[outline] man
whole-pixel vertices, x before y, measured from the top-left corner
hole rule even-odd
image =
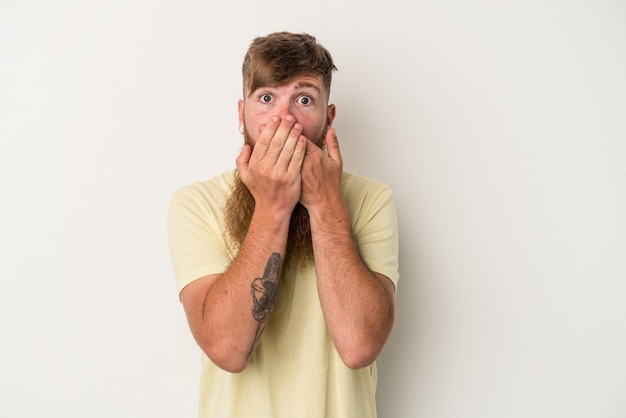
[[[396,215],[391,191],[385,184],[343,171],[340,151],[334,127],[335,105],[329,103],[332,74],[336,68],[329,52],[310,35],[281,32],[254,39],[243,61],[243,98],[238,105],[240,128],[245,143],[236,163],[237,170],[182,188],[174,194],[168,216],[170,247],[181,300],[194,338],[204,352],[200,399],[200,417],[319,417],[358,418],[375,417],[376,358],[381,351],[393,326],[395,287],[398,279]]]

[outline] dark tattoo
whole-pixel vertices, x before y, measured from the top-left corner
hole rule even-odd
[[[279,279],[283,261],[280,253],[272,253],[266,265],[263,277],[254,279],[251,284],[251,294],[253,303],[252,314],[258,324],[254,339],[247,355],[248,359],[253,351],[258,341],[273,308],[278,288]]]

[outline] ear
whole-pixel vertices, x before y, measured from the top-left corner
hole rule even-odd
[[[329,104],[327,110],[327,126],[329,129],[332,125],[332,121],[333,122],[336,115],[336,106],[333,104]]]
[[[239,126],[240,126],[244,124],[244,100],[239,99],[241,100],[238,101],[238,108]]]

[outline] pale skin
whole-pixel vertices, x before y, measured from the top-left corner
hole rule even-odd
[[[265,87],[246,93],[245,100],[239,100],[239,122],[245,126],[254,146],[245,145],[236,162],[242,180],[255,198],[255,208],[247,235],[237,256],[224,273],[206,276],[187,285],[180,294],[193,335],[202,349],[215,364],[227,371],[239,372],[244,369],[267,322],[252,314],[256,306],[250,293],[253,281],[257,295],[263,292],[262,283],[271,284],[276,273],[275,263],[284,259],[291,212],[299,201],[309,210],[318,290],[322,311],[332,339],[344,363],[351,368],[365,367],[374,361],[382,349],[391,331],[395,312],[393,283],[384,275],[369,270],[361,259],[352,231],[348,210],[341,192],[341,180],[343,164],[335,131],[331,126],[335,113],[335,106],[328,103],[328,95],[320,76],[304,76],[278,87]],[[327,153],[312,142],[308,139],[324,138]],[[269,311],[273,306],[273,298],[266,298]]]

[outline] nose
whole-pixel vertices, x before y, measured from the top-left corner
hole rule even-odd
[[[272,117],[276,116],[283,120],[287,115],[291,115],[294,119],[296,123],[297,121],[294,111],[293,104],[288,100],[282,100],[274,105],[270,111],[266,113],[267,120],[266,118],[261,125],[260,123],[258,128],[258,132],[261,133],[271,118]]]
[[[290,100],[286,99],[280,101],[278,105],[275,108],[275,115],[280,117],[282,120],[285,116],[289,115],[293,115],[292,108],[292,104]]]

